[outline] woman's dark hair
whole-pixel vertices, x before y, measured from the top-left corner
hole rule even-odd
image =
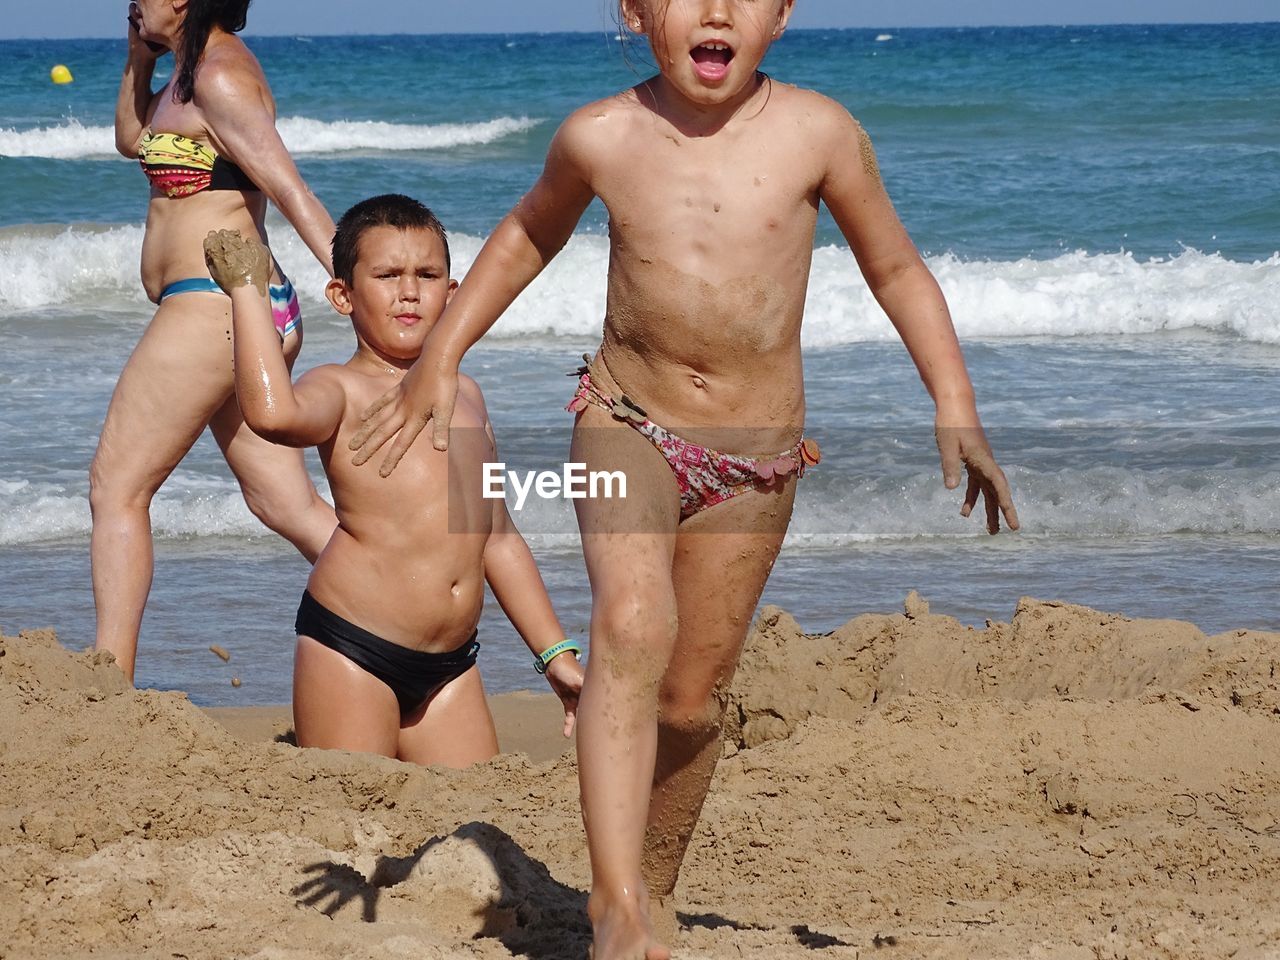
[[[434,213],[420,202],[406,196],[397,194],[386,194],[364,200],[351,207],[338,221],[332,247],[334,275],[348,284],[353,284],[360,239],[365,232],[380,226],[387,226],[402,230],[426,230],[435,234],[443,245],[447,272],[451,272],[451,258],[446,230]]]
[[[176,77],[174,88],[174,99],[180,103],[190,103],[194,96],[196,71],[202,58],[210,35],[215,26],[229,33],[237,33],[245,28],[250,0],[189,0],[176,51],[177,57],[182,66]]]

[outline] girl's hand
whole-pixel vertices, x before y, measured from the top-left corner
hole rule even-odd
[[[997,463],[981,426],[969,427],[938,426],[934,429],[941,457],[945,486],[951,490],[960,486],[960,474],[962,464],[968,475],[968,483],[960,516],[969,518],[980,494],[984,501],[988,534],[994,535],[1000,531],[1000,516],[1002,512],[1009,530],[1019,530],[1019,523],[1007,479]]]
[[[575,655],[565,653],[556,657],[547,668],[545,675],[553,690],[562,702],[565,712],[564,737],[570,737],[575,725],[577,708],[585,674],[582,666]]]
[[[458,387],[458,372],[447,363],[437,366],[431,363],[425,352],[413,365],[399,384],[368,407],[361,416],[364,424],[349,442],[349,449],[355,452],[351,462],[358,466],[366,462],[392,437],[397,437],[379,469],[381,477],[388,477],[429,421],[433,424],[432,442],[435,450],[444,451],[448,446],[448,432],[455,406]]]

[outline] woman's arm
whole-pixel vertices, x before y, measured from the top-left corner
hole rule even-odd
[[[117,151],[129,159],[136,160],[154,96],[151,85],[158,54],[150,48],[131,24],[128,30],[128,53],[117,101],[115,120],[115,142]]]
[[[274,108],[260,78],[244,66],[221,59],[203,64],[197,76],[195,102],[204,116],[210,136],[216,148],[237,164],[278,208],[332,277],[332,244],[335,228],[331,217],[302,179],[275,126]]]
[[[400,385],[364,412],[365,425],[350,441],[350,449],[357,451],[352,463],[363,464],[388,440],[399,434],[379,471],[387,477],[429,420],[433,423],[433,446],[445,451],[457,390],[457,372],[464,353],[488,331],[510,304],[564,246],[594,195],[586,156],[590,131],[580,111],[564,123],[553,139],[541,177],[486,241],[460,288],[425,341],[423,351]]]

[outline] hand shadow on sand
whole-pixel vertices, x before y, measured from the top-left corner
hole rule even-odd
[[[586,918],[586,894],[556,881],[542,863],[528,856],[510,836],[490,824],[474,822],[463,825],[446,837],[434,837],[406,857],[379,857],[368,878],[347,864],[325,861],[309,865],[303,872],[308,877],[290,891],[299,903],[333,917],[358,900],[363,922],[376,922],[382,892],[393,889],[416,905],[436,905],[446,898],[450,916],[462,919],[463,936],[497,939],[513,954],[535,960],[561,960],[564,956],[585,955],[590,941],[590,928]]]

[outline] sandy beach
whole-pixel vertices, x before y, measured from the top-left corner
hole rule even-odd
[[[735,687],[723,758],[678,890],[677,957],[1222,958],[1270,960],[1280,948],[1280,634],[1238,631],[1207,637],[1187,622],[1134,620],[1060,603],[1023,600],[1009,622],[967,628],[912,595],[903,614],[859,616],[829,635],[806,635],[786,612],[768,607],[752,632]],[[130,690],[103,657],[65,651],[48,630],[0,640],[0,957],[509,958],[553,960],[585,957],[587,869],[572,756],[558,740],[557,704],[548,697],[521,693],[495,700],[505,755],[467,772],[422,769],[379,758],[299,749],[287,742],[288,711],[274,708],[204,712],[180,694]]]

